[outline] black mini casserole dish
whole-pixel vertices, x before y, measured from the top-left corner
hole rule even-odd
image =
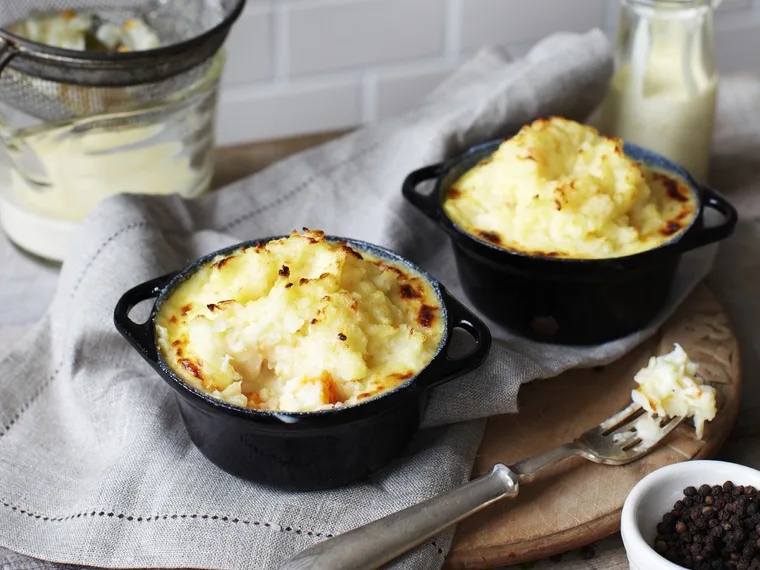
[[[473,370],[485,360],[491,346],[491,335],[485,324],[446,291],[436,280],[407,260],[387,249],[363,242],[333,237],[325,238],[330,242],[344,242],[359,251],[410,269],[431,284],[441,308],[440,315],[444,322],[441,339],[432,360],[414,376],[396,388],[354,405],[334,409],[305,412],[289,412],[252,409],[229,404],[189,385],[174,372],[163,358],[157,345],[155,320],[161,305],[181,282],[219,255],[226,255],[243,246],[254,246],[287,236],[279,236],[242,243],[204,256],[182,270],[141,284],[127,291],[118,302],[114,314],[115,327],[175,391],[181,416],[192,441],[205,456],[219,467],[239,477],[283,488],[306,490],[335,487],[359,480],[380,468],[402,452],[418,429],[430,389]],[[447,351],[454,328],[461,328],[473,338],[474,346],[465,356],[449,358]],[[149,320],[141,325],[128,318],[130,310],[140,302],[156,297]]]
[[[724,239],[732,233],[738,220],[736,210],[717,192],[699,184],[682,168],[658,154],[630,143],[624,143],[624,154],[649,166],[681,178],[693,193],[696,203],[696,214],[688,227],[671,240],[655,248],[624,257],[598,259],[549,257],[505,249],[481,239],[463,230],[446,215],[443,205],[447,191],[464,173],[495,152],[504,140],[500,139],[473,147],[458,158],[419,169],[408,175],[403,184],[403,196],[447,232],[451,240],[462,285],[469,299],[484,315],[522,335],[535,340],[563,344],[594,344],[612,340],[644,328],[665,306],[681,255],[690,250]],[[703,218],[707,208],[717,210],[724,218],[718,226],[707,227]],[[418,185],[429,180],[435,180],[433,190],[428,194],[418,193]]]

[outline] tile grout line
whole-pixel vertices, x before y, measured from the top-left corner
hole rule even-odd
[[[377,72],[370,70],[361,75],[360,81],[360,119],[362,124],[376,123],[378,115],[378,107],[377,103],[378,97],[378,79]]]
[[[287,25],[288,19],[288,6],[275,1],[272,7],[271,23],[272,29],[271,45],[272,53],[272,83],[277,84],[286,83],[289,75],[290,68],[289,64],[288,33]]]
[[[456,60],[460,53],[461,49],[462,16],[463,12],[462,0],[447,0],[444,24],[444,56],[447,61],[452,61]]]

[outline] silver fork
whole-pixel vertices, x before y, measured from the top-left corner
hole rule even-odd
[[[597,463],[612,465],[624,465],[642,457],[679,425],[683,417],[661,419],[659,439],[643,444],[634,427],[635,421],[646,412],[638,405],[633,404],[605,420],[570,443],[521,461],[510,467],[497,463],[488,473],[469,482],[462,486],[317,544],[303,551],[288,561],[280,570],[372,570],[380,567],[451,526],[500,499],[517,497],[520,483],[530,482],[542,470],[574,456],[580,456]]]

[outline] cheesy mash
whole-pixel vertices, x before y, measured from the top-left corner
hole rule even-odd
[[[162,303],[156,316],[157,343],[165,361],[180,377],[194,387],[231,404],[256,409],[288,411],[311,411],[353,405],[392,389],[410,379],[432,359],[442,338],[444,323],[438,298],[430,283],[404,266],[397,266],[342,243],[326,242],[323,232],[304,230],[304,234],[293,233],[290,237],[242,249],[214,259],[180,283]]]
[[[680,345],[676,344],[672,353],[650,358],[647,366],[639,371],[634,378],[639,385],[632,393],[633,401],[642,406],[647,413],[636,422],[637,431],[643,442],[659,440],[659,420],[654,418],[676,417],[693,418],[697,439],[702,439],[705,422],[713,419],[717,413],[716,404],[716,392],[713,387],[700,383],[696,377],[698,365],[690,360],[687,354]]]
[[[502,143],[497,151],[460,177],[449,189],[444,202],[444,209],[449,218],[466,232],[500,247],[540,256],[579,258],[605,258],[631,255],[660,245],[676,237],[694,218],[696,205],[692,192],[682,180],[654,171],[625,155],[622,140],[600,136],[594,128],[557,117],[545,120],[538,120],[522,128],[518,134]]]

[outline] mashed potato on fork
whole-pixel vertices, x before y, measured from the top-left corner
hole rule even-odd
[[[442,337],[444,325],[437,294],[427,281],[407,268],[356,250],[345,244],[326,241],[323,232],[305,230],[303,234],[294,233],[289,237],[238,250],[228,255],[217,257],[179,284],[161,304],[156,319],[159,349],[165,361],[186,383],[228,403],[249,408],[286,411],[312,411],[353,405],[399,386],[425,367],[435,354]]]

